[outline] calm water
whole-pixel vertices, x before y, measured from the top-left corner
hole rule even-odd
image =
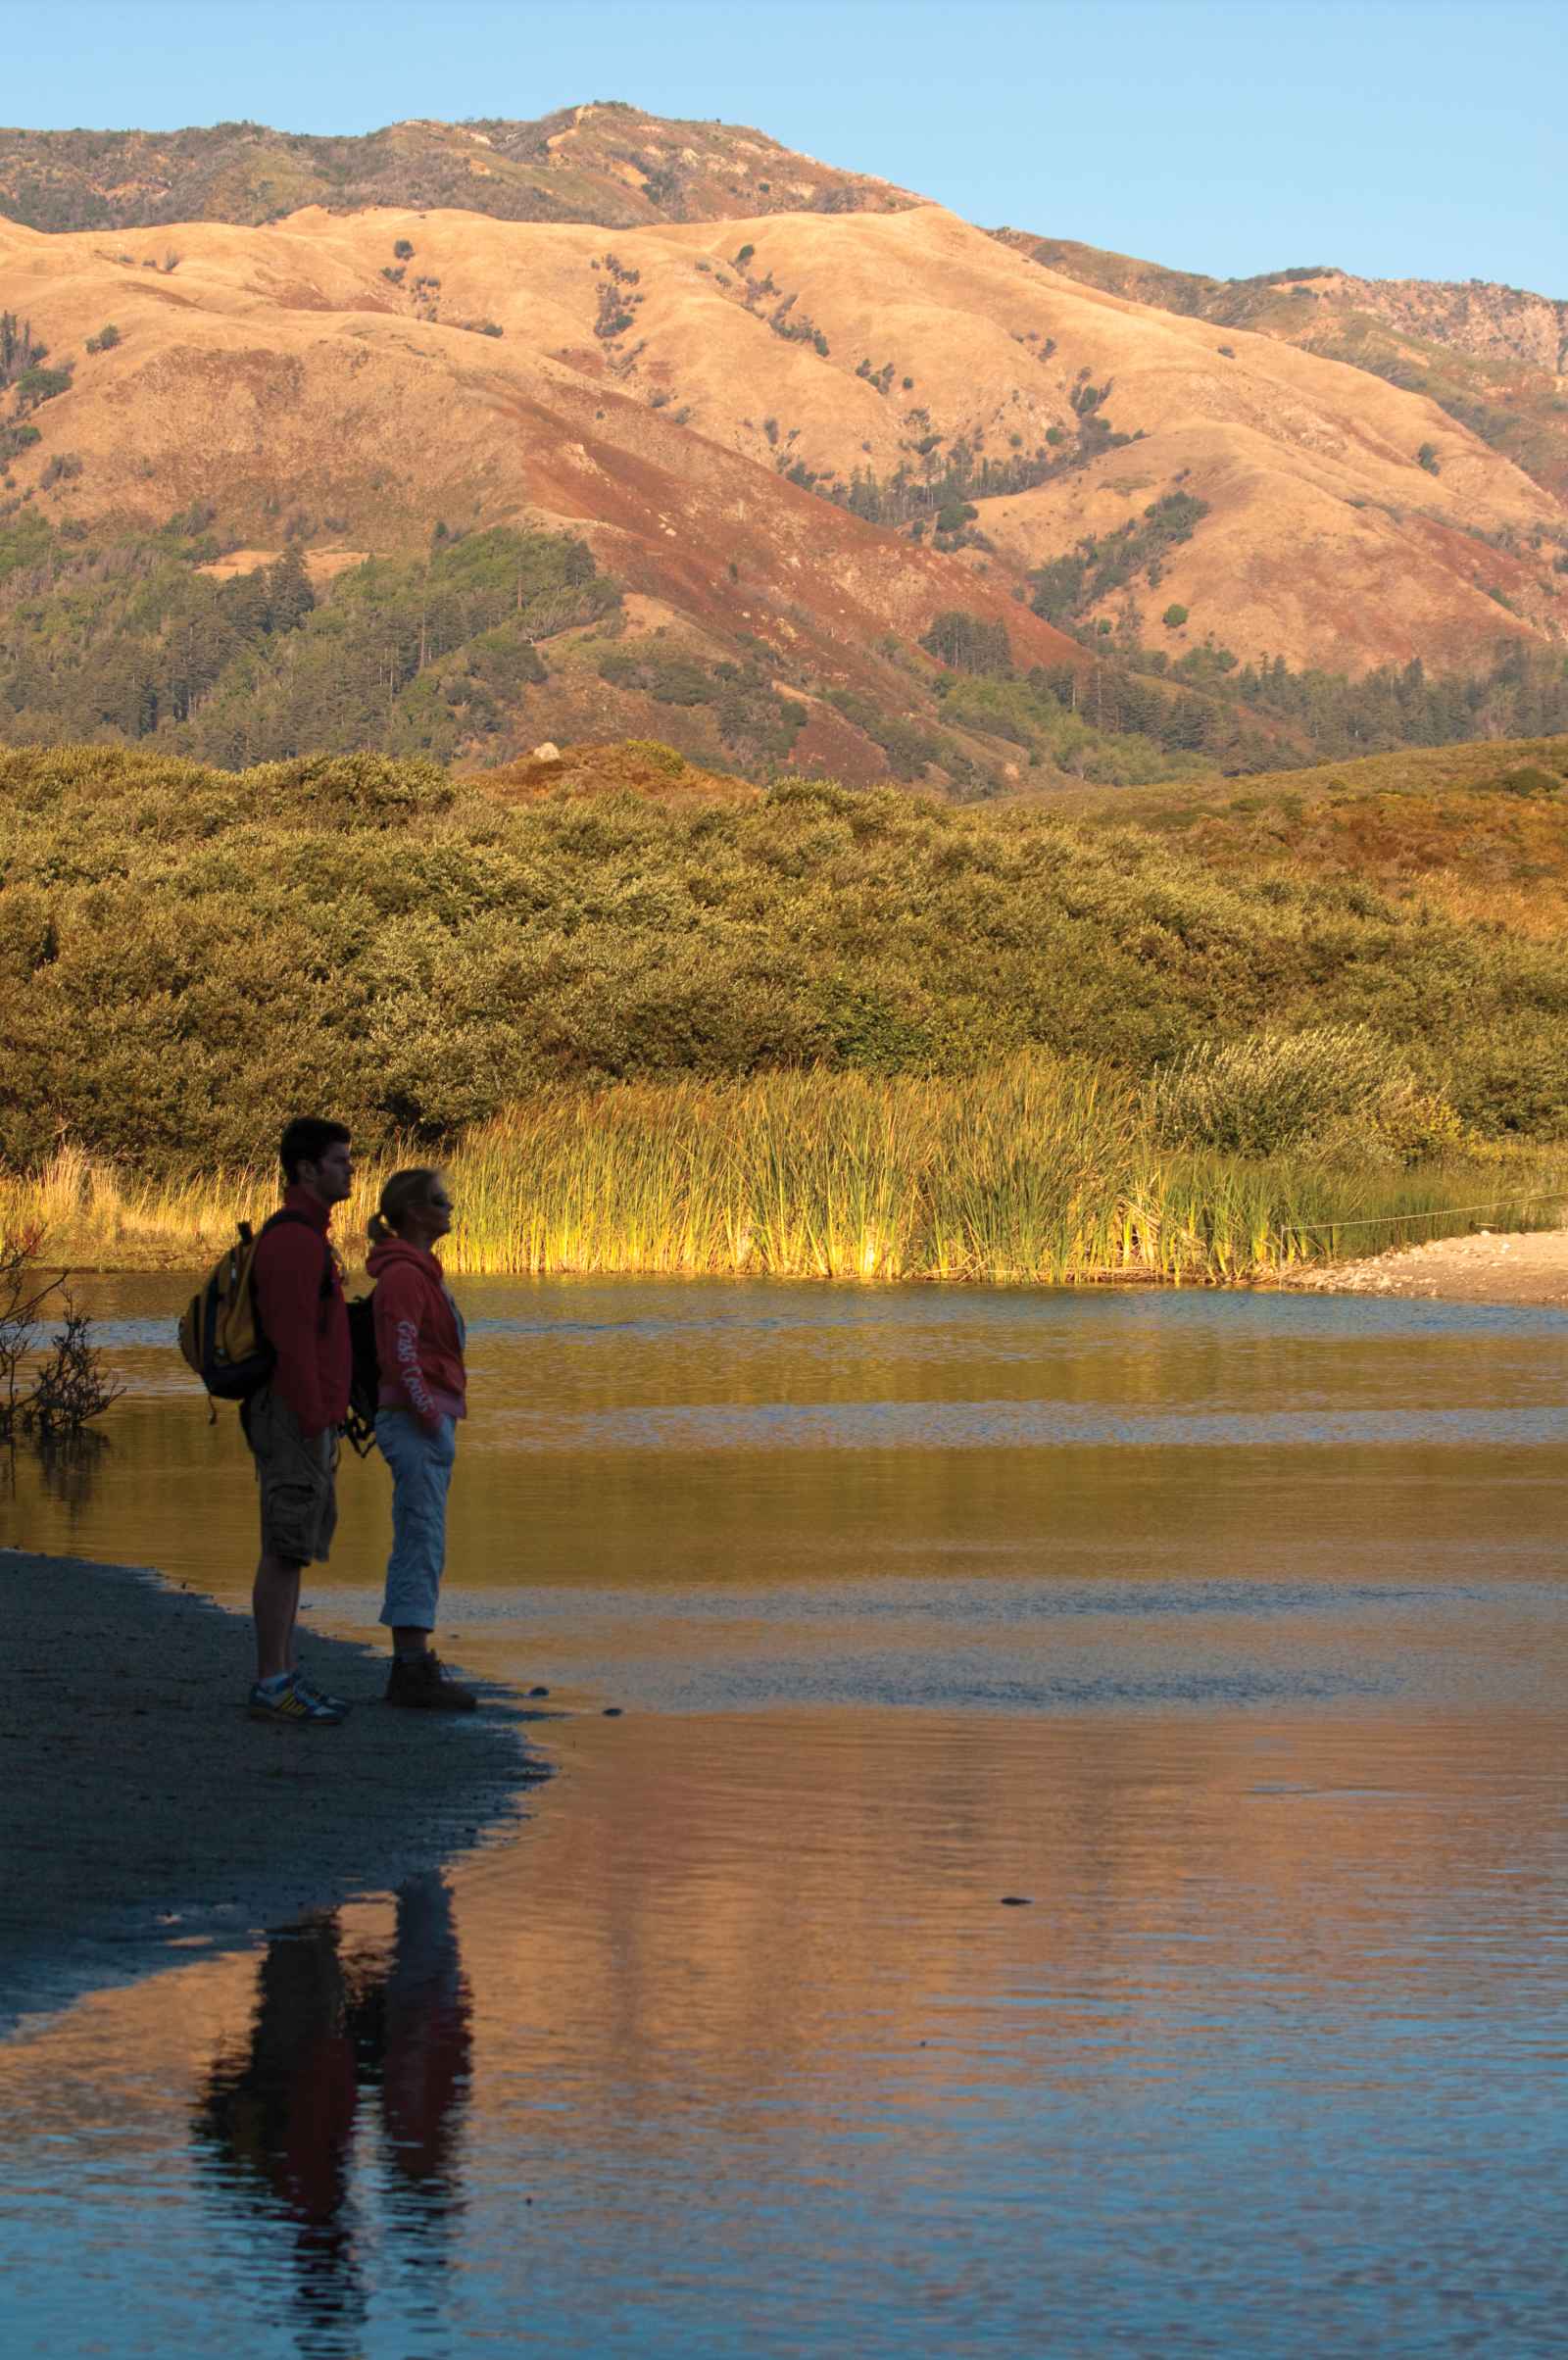
[[[460,1460],[445,1643],[459,1661],[554,1692],[543,1740],[561,1769],[520,1833],[420,1886],[84,2002],[0,2048],[8,2137],[0,2155],[0,2342],[22,2352],[840,2354],[1560,2354],[1568,2343],[1565,1910],[1568,1625],[1563,1499],[1568,1319],[1359,1301],[578,1284],[467,1287],[476,1408]],[[211,1431],[172,1351],[173,1284],[105,1284],[106,1342],[132,1388],[91,1475],[21,1463],[6,1538],[160,1565],[241,1604],[255,1551],[250,1475],[229,1413]],[[318,1621],[353,1633],[373,1620],[387,1523],[382,1471],[349,1469],[342,1549],[308,1591]]]

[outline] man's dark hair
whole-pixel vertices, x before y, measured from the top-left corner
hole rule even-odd
[[[326,1151],[335,1144],[347,1144],[352,1136],[348,1127],[339,1122],[312,1117],[299,1117],[289,1122],[282,1133],[279,1153],[284,1178],[290,1186],[297,1182],[300,1165],[306,1161],[318,1163]]]

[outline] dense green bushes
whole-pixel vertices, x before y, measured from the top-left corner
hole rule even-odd
[[[147,1165],[244,1159],[298,1106],[330,1105],[368,1134],[453,1132],[545,1082],[641,1075],[723,1075],[819,1063],[876,1071],[969,1072],[1031,1044],[1151,1075],[1217,1038],[1352,1024],[1396,1047],[1411,1089],[1446,1099],[1477,1131],[1568,1134],[1568,963],[1559,948],[1454,922],[1344,882],[1223,882],[1153,835],[1062,826],[1037,811],[960,811],[920,799],[791,782],[760,801],[671,811],[630,796],[570,797],[515,810],[425,763],[319,758],[225,775],[144,753],[80,748],[0,754],[0,987],[9,1012],[0,1155],[35,1159],[61,1134]]]
[[[1179,747],[1177,728],[1168,728],[1169,746],[1129,726],[1113,731],[1097,729],[1086,715],[1093,711],[1098,679],[1082,682],[1069,672],[1059,694],[1041,666],[1023,678],[968,677],[950,672],[937,682],[943,719],[956,726],[968,726],[1021,747],[1027,754],[1095,784],[1157,783],[1213,774],[1214,762]],[[1151,692],[1149,717],[1155,731],[1182,717],[1167,700],[1164,705]],[[1063,699],[1082,689],[1085,709],[1074,712]]]

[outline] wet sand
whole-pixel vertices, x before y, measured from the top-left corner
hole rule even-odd
[[[1470,1303],[1568,1309],[1568,1229],[1511,1234],[1485,1232],[1395,1250],[1367,1260],[1343,1262],[1291,1274],[1284,1284],[1305,1291],[1371,1294]]]
[[[302,1658],[310,1675],[358,1705],[343,1727],[291,1732],[251,1723],[243,1708],[253,1666],[249,1621],[144,1570],[0,1549],[0,1585],[8,1636],[0,1694],[0,1758],[7,1799],[6,1877],[0,1887],[0,2032],[24,2012],[62,2005],[78,1991],[232,1942],[353,1895],[381,1891],[471,1844],[487,1829],[515,1819],[521,1792],[546,1772],[525,1742],[518,1708],[496,1695],[473,1716],[419,1715],[383,1706],[384,1657],[371,1649],[306,1632]]]

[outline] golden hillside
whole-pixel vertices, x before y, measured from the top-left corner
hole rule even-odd
[[[1562,501],[1568,498],[1568,404],[1563,395],[1568,366],[1568,302],[1498,283],[1368,279],[1337,269],[1301,267],[1240,280],[1220,280],[1072,242],[1004,228],[991,234],[1048,269],[1145,304],[1279,338],[1340,361],[1428,397]]]
[[[1061,663],[1065,643],[1021,603],[1026,569],[1123,525],[1177,488],[1208,508],[1192,536],[1078,618],[1091,624],[1141,608],[1143,635],[1177,654],[1209,638],[1252,656],[1350,668],[1420,654],[1434,667],[1475,665],[1503,634],[1540,642],[1562,637],[1568,580],[1551,569],[1564,512],[1550,494],[1426,399],[1266,336],[1162,312],[1050,271],[933,205],[880,213],[806,213],[631,228],[502,221],[459,211],[301,212],[270,227],[193,221],[149,234],[46,234],[0,221],[0,307],[25,318],[75,376],[37,416],[43,438],[11,463],[10,492],[55,517],[162,519],[196,499],[212,502],[264,550],[292,514],[317,553],[412,548],[433,529],[530,518],[572,525],[629,587],[703,629],[749,632],[801,670],[854,682],[881,635],[911,641],[946,608],[1005,621],[1017,664]],[[940,550],[820,496],[940,472],[961,443],[975,463],[1045,477],[1003,495],[975,492],[973,523]],[[81,356],[106,321],[121,332],[115,350]],[[60,454],[80,460],[80,473],[42,483]],[[1189,610],[1179,628],[1159,621],[1170,603]],[[1081,434],[1090,394],[1101,439]]]

